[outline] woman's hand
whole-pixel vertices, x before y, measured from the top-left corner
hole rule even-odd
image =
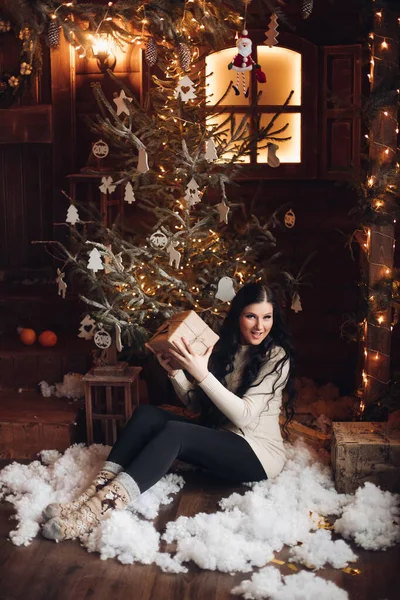
[[[172,359],[172,356],[169,356],[164,354],[160,352],[156,352],[152,349],[150,345],[146,344],[145,343],[145,347],[149,349],[156,357],[159,363],[168,373],[171,377],[173,377],[177,374],[178,370],[173,369],[169,364]]]
[[[207,349],[203,355],[196,354],[191,347],[185,338],[181,338],[181,341],[174,341],[175,350],[170,348],[169,352],[182,367],[184,369],[193,376],[195,380],[199,383],[208,375],[208,362],[213,349],[213,346]]]

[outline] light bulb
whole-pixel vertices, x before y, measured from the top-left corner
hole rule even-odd
[[[93,46],[93,53],[96,55],[100,53],[101,52],[107,53],[109,50],[109,44],[107,38],[103,37],[96,37]]]

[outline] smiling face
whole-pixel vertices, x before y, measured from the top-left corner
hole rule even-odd
[[[252,41],[248,38],[239,38],[237,42],[237,47],[239,52],[241,56],[248,57],[252,52]]]
[[[273,305],[266,301],[250,304],[243,309],[239,318],[240,335],[241,339],[241,344],[248,345],[258,345],[268,336],[273,324]]]

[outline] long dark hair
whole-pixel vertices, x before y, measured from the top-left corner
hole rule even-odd
[[[246,364],[239,387],[234,391],[237,396],[242,397],[249,388],[260,383],[257,379],[261,368],[270,360],[272,349],[279,347],[283,349],[284,355],[273,366],[272,370],[266,376],[276,372],[276,378],[271,392],[275,393],[275,388],[281,377],[284,364],[289,360],[290,367],[289,374],[286,384],[287,398],[284,405],[286,417],[284,429],[294,415],[294,389],[292,384],[293,360],[293,348],[283,320],[278,295],[269,287],[260,283],[251,283],[245,285],[238,291],[231,304],[230,309],[222,325],[219,333],[220,337],[210,358],[208,369],[222,384],[226,386],[226,376],[234,371],[234,358],[241,344],[240,324],[239,319],[245,307],[251,304],[266,302],[272,303],[273,309],[273,325],[267,337],[258,345],[250,346]],[[204,425],[217,428],[229,422],[227,418],[198,386],[195,393],[202,406],[200,421]]]

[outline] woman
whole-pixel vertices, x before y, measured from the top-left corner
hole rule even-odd
[[[162,478],[176,459],[202,467],[222,478],[236,483],[258,481],[276,476],[282,469],[285,461],[285,454],[279,423],[283,389],[289,383],[291,347],[273,291],[262,284],[251,283],[242,287],[234,298],[220,332],[220,338],[214,350],[210,347],[204,355],[196,355],[183,337],[167,357],[157,353],[157,360],[167,372],[180,399],[192,411],[200,411],[199,422],[174,415],[153,406],[138,407],[111,451],[102,470],[89,488],[74,502],[67,504],[51,504],[44,510],[44,516],[50,519],[43,528],[43,536],[59,541],[77,537],[93,529],[111,509],[122,509]],[[285,407],[287,420],[291,418],[293,397],[291,392]],[[169,364],[172,356],[182,368],[174,371]],[[193,384],[188,381],[184,370],[193,378]]]

